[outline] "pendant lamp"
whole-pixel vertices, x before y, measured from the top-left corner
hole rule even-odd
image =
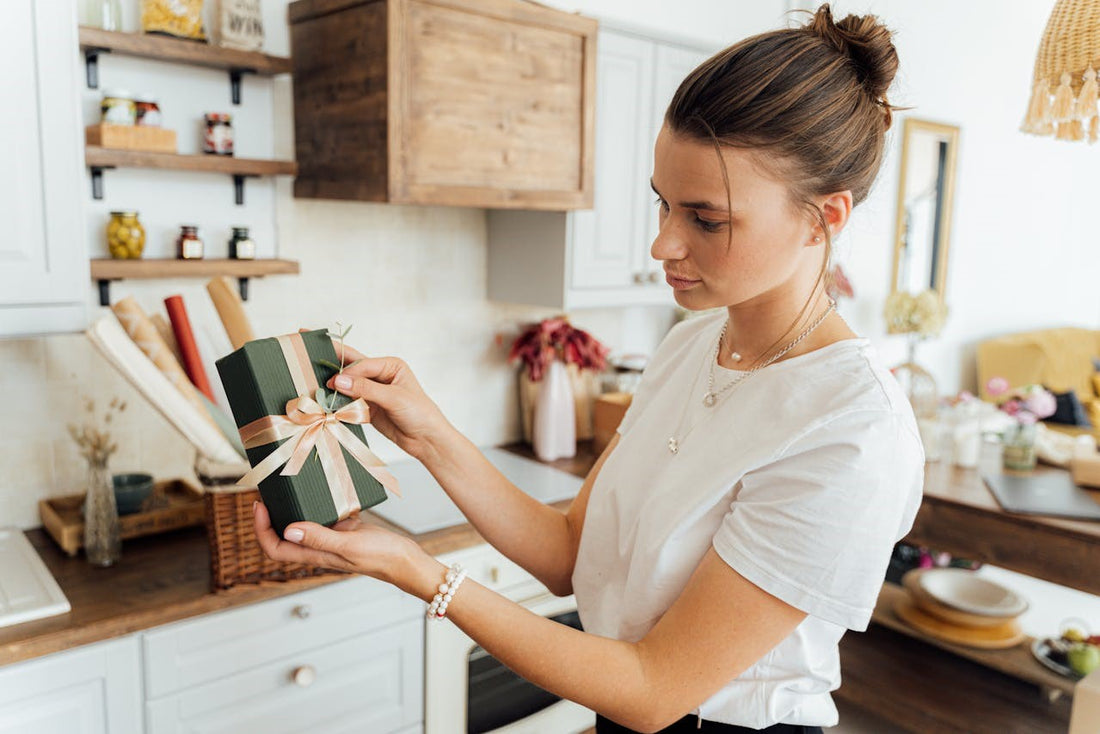
[[[1079,141],[1087,138],[1090,143],[1096,142],[1100,124],[1097,109],[1098,86],[1097,69],[1100,64],[1100,0],[1057,0],[1042,36],[1035,65],[1031,97],[1025,118],[1020,128],[1022,132],[1069,141]]]

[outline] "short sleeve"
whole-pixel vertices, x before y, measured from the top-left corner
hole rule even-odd
[[[893,545],[909,532],[920,502],[923,484],[923,450],[915,431],[903,417],[887,410],[869,409],[845,413],[807,430],[770,463],[743,476],[712,543],[718,555],[738,573],[767,592],[810,615],[858,631],[866,629],[882,585]]]

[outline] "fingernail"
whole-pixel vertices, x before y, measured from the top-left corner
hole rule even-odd
[[[337,389],[347,389],[352,387],[353,381],[351,377],[344,375],[335,376],[334,384]]]
[[[285,531],[284,538],[288,541],[298,543],[304,538],[304,531],[299,528],[290,528]]]

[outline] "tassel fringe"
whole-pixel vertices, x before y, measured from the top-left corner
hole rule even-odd
[[[1097,72],[1091,67],[1084,73],[1084,82],[1081,90],[1078,96],[1075,112],[1077,117],[1084,122],[1093,119],[1097,114],[1097,101],[1098,95]]]
[[[1074,118],[1074,99],[1071,84],[1072,78],[1070,74],[1063,72],[1060,79],[1060,83],[1055,91],[1053,103],[1050,113],[1051,120],[1057,123],[1068,122]],[[1058,129],[1061,130],[1061,124]]]

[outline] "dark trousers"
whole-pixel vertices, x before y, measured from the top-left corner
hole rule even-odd
[[[736,734],[756,734],[761,731],[770,734],[823,734],[821,727],[785,724],[777,724],[760,730],[739,726],[704,720],[701,728],[698,728],[698,718],[694,715],[689,715],[661,730],[659,734]],[[598,714],[596,720],[596,734],[638,734],[632,730],[622,726]]]

